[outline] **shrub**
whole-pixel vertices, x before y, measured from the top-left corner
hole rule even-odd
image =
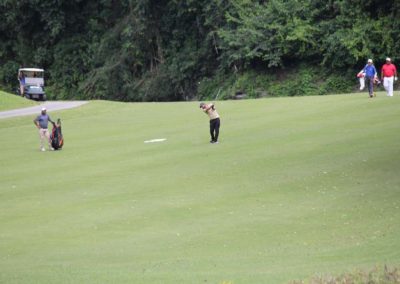
[[[4,87],[4,90],[10,91],[11,92],[18,87],[17,75],[19,67],[18,63],[14,61],[8,61],[0,67],[0,81]]]
[[[267,96],[281,97],[284,96],[297,96],[320,95],[351,92],[355,88],[356,82],[352,69],[346,73],[341,72],[333,73],[329,70],[321,69],[317,67],[309,67],[302,65],[288,69],[277,69],[266,72],[261,72],[253,70],[237,73],[227,74],[217,73],[214,77],[203,78],[198,84],[198,99],[203,100],[207,99],[211,100],[220,99],[230,99],[234,98],[236,94],[245,94],[247,98],[257,98]]]

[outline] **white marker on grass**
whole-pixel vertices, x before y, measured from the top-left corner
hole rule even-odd
[[[144,141],[144,143],[152,143],[163,142],[167,140],[166,138],[161,138],[157,139],[153,139]]]

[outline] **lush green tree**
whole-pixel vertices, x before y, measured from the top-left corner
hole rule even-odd
[[[303,70],[305,65],[318,68],[326,76],[326,82],[344,82],[371,57],[378,63],[387,56],[400,60],[400,2],[396,0],[258,0],[211,0],[66,0],[50,1],[28,0],[0,0],[0,85],[9,89],[15,88],[17,69],[21,66],[45,67],[50,96],[54,98],[94,98],[127,101],[161,101],[193,99],[200,92],[218,93],[221,89],[235,91],[236,86],[246,86],[254,91],[250,86],[251,78],[245,74],[262,74],[286,72],[299,69]],[[299,90],[292,94],[323,93],[331,92],[328,87],[316,92],[307,72],[298,72],[299,81],[306,91]],[[208,82],[206,87],[199,87],[199,82]],[[237,84],[237,80],[243,81],[247,77],[249,82]],[[212,85],[216,90],[210,91]]]
[[[245,66],[255,60],[261,60],[266,63],[268,67],[282,66],[284,60],[306,59],[314,55],[316,51],[318,30],[312,23],[312,12],[309,1],[288,0],[290,1],[274,0],[262,3],[249,0],[234,0],[232,2],[234,7],[231,11],[226,13],[227,25],[219,30],[218,33],[222,40],[221,48],[224,52],[223,56],[225,60],[226,64],[234,64],[237,66]]]

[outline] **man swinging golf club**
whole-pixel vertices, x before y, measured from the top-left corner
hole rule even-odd
[[[37,116],[35,120],[33,122],[39,130],[40,143],[41,147],[41,151],[45,151],[45,139],[47,142],[49,150],[54,150],[51,145],[50,138],[50,134],[48,128],[48,123],[49,121],[54,124],[49,115],[45,112],[48,112],[44,106],[41,111],[41,114]]]
[[[219,143],[218,140],[220,124],[220,117],[218,113],[215,108],[214,104],[206,104],[202,102],[200,104],[200,108],[209,116],[210,120],[210,131],[211,139],[210,143],[215,144],[215,143]]]

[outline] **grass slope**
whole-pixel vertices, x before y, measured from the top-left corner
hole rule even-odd
[[[37,102],[30,100],[25,99],[25,98],[1,91],[0,92],[0,111],[3,111],[18,108],[27,107],[37,105]]]
[[[285,283],[293,279],[304,279],[316,273],[341,273],[350,269],[370,268],[377,264],[400,265],[400,147],[400,96],[398,92],[392,99],[379,94],[375,99],[368,99],[365,94],[217,102],[217,107],[222,117],[221,144],[209,145],[207,117],[199,111],[197,103],[157,103],[135,104],[96,101],[77,109],[51,113],[52,118],[62,117],[66,148],[57,152],[40,152],[37,135],[31,117],[0,120],[0,151],[1,161],[0,184],[0,283]],[[167,138],[167,142],[150,144],[142,142],[154,138]]]

